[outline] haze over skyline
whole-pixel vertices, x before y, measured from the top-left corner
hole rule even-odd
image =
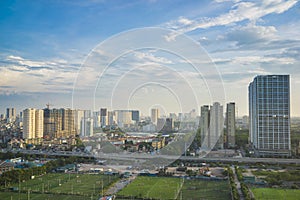
[[[198,94],[199,102],[179,101],[187,106],[178,106],[178,100],[172,91],[179,96],[192,84],[195,89],[199,84],[201,91],[206,90],[201,87],[204,81],[209,82],[219,81],[218,73],[219,71],[224,89],[224,98],[220,100],[223,105],[227,102],[235,101],[239,116],[248,115],[248,85],[256,75],[273,74],[291,74],[291,116],[300,116],[300,92],[296,89],[300,87],[300,70],[299,66],[300,50],[300,3],[296,0],[285,1],[279,0],[247,1],[232,0],[198,1],[107,1],[103,0],[77,1],[54,0],[50,1],[8,1],[0,1],[0,113],[4,113],[6,107],[16,107],[19,111],[27,107],[44,108],[46,103],[50,102],[55,108],[66,107],[71,107],[74,83],[82,73],[82,65],[87,64],[87,57],[98,44],[119,33],[137,28],[152,27],[168,28],[177,32],[165,38],[167,45],[180,41],[180,34],[185,34],[201,46],[208,55],[205,59],[210,58],[215,64],[208,67],[208,71],[215,67],[216,73],[210,74],[204,79],[197,79],[193,70],[180,59],[170,53],[152,49],[136,51],[120,56],[103,77],[105,83],[112,86],[120,82],[120,87],[115,87],[119,94],[127,88],[135,89],[136,98],[126,99],[126,106],[140,105],[136,109],[141,109],[143,114],[156,104],[153,97],[159,95],[163,101],[174,102],[165,110],[173,112],[188,112],[196,106],[213,103],[207,95],[209,92],[203,91],[204,95]],[[96,107],[110,107],[110,96],[103,95],[106,87],[100,84]],[[129,84],[134,80],[141,85],[146,80],[151,81],[155,76],[157,82],[171,85],[156,84],[148,85],[140,90]],[[195,78],[195,82],[190,82],[184,87],[184,82],[179,81],[183,74],[187,80]],[[153,101],[139,101],[139,97],[153,99]],[[73,108],[86,108],[83,104]],[[120,109],[121,104],[112,108]],[[108,52],[100,52],[103,57]],[[86,102],[83,98],[79,102]]]

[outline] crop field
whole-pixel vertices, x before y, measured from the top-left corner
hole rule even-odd
[[[65,200],[70,199],[74,200],[79,199],[98,199],[104,189],[113,182],[119,178],[114,176],[95,174],[60,174],[56,173],[54,174],[49,174],[27,181],[23,182],[22,180],[18,183],[8,187],[0,192],[0,199],[30,199],[44,199],[44,200],[48,199]]]
[[[292,200],[299,199],[300,194],[300,190],[294,189],[286,189],[268,188],[251,188],[252,193],[253,192],[255,199],[275,200],[281,200],[283,199],[288,200]]]
[[[133,182],[126,187],[117,194],[117,199],[121,200],[122,197],[158,199],[186,199],[184,200],[193,199],[210,199],[229,200],[231,199],[231,195],[229,183],[226,181],[195,180],[184,180],[180,178],[173,178],[151,177],[145,177],[141,176],[136,178]]]

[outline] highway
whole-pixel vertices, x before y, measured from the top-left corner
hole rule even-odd
[[[100,154],[98,155],[83,153],[64,151],[51,152],[45,151],[30,150],[26,150],[22,149],[23,150],[15,150],[10,152],[16,153],[18,152],[26,154],[46,155],[51,156],[69,156],[90,157],[94,157],[101,160],[125,160],[130,161],[141,160],[158,159],[165,160],[170,162],[174,161],[178,159],[183,161],[200,162],[224,162],[228,163],[232,162],[249,163],[255,163],[276,164],[300,164],[300,159],[280,158],[264,158],[242,157],[237,158],[233,157],[215,157],[217,158],[205,157],[183,156],[182,157],[169,155],[163,155],[157,154],[153,155],[145,153],[116,153]],[[2,150],[2,152],[7,152],[5,151]]]

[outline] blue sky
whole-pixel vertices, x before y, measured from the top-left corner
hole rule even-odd
[[[124,39],[123,32],[137,28],[156,27],[169,29],[175,31],[166,38],[170,44],[178,42],[182,34],[187,36],[203,48],[200,52],[208,54],[205,59],[210,59],[216,64],[208,70],[206,78],[196,78],[197,74],[181,61],[178,57],[159,50],[146,50],[136,51],[123,56],[119,56],[117,60],[102,77],[102,83],[92,88],[95,92],[96,100],[94,107],[119,108],[122,104],[110,105],[117,100],[123,103],[122,94],[128,106],[140,109],[146,114],[148,109],[156,105],[163,106],[166,112],[187,112],[197,105],[210,104],[216,99],[209,98],[209,91],[203,86],[204,82],[212,84],[221,80],[223,88],[224,96],[220,101],[224,104],[230,101],[235,101],[238,107],[239,115],[247,114],[247,86],[254,76],[266,74],[291,74],[291,110],[292,116],[300,116],[300,93],[298,89],[300,85],[300,5],[298,1],[265,0],[259,1],[220,0],[212,1],[158,1],[153,0],[145,1],[124,1],[88,0],[84,1],[50,0],[42,1],[20,0],[5,0],[0,2],[0,113],[4,113],[6,107],[16,107],[19,111],[27,107],[44,108],[46,103],[50,102],[55,107],[71,107],[73,91],[79,80],[81,85],[88,86],[87,82],[91,79],[98,80],[99,76],[83,75],[88,62],[93,64],[93,70],[99,71],[100,62],[91,57],[91,50],[102,52],[109,49],[96,48],[99,43],[109,40],[118,33]],[[197,101],[179,100],[182,95],[188,99],[187,92],[189,85],[202,91],[197,94]],[[82,94],[77,96],[76,108],[86,108],[89,102],[84,99]],[[162,83],[143,86],[144,82],[150,80]],[[184,88],[184,82],[178,81],[182,77],[190,80]],[[115,94],[106,95],[107,91],[115,88]],[[137,38],[147,40],[148,36],[138,35]],[[133,87],[131,83],[138,83],[141,87]],[[120,46],[116,44],[115,51]]]

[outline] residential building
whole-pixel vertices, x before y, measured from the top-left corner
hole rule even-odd
[[[83,110],[83,115],[80,122],[80,136],[83,137],[88,136],[92,136],[93,134],[93,123],[92,114],[90,110]]]
[[[108,125],[111,126],[116,124],[116,119],[115,112],[113,111],[108,111]]]
[[[100,128],[101,126],[101,115],[100,111],[95,111],[97,112],[93,112],[93,122],[94,124],[93,123],[94,128]]]
[[[157,131],[161,132],[165,132],[168,133],[173,131],[174,129],[174,122],[172,118],[158,118],[157,121]]]
[[[62,130],[59,136],[58,137],[68,138],[69,137],[74,137],[76,135],[75,122],[75,110],[69,109],[61,109],[62,111]]]
[[[83,110],[75,110],[75,115],[74,113],[75,117],[73,118],[75,118],[74,122],[76,133],[76,135],[80,135],[81,131],[81,122],[84,117],[84,115],[85,111]]]
[[[151,109],[151,122],[156,125],[157,125],[157,121],[160,116],[159,114],[159,110],[160,109],[155,108]]]
[[[117,125],[121,128],[130,126],[133,122],[132,117],[132,112],[129,110],[116,110],[115,112],[117,123]]]
[[[201,106],[201,110],[200,123],[201,141],[202,145],[200,146],[204,149],[209,149],[211,148],[211,144],[209,132],[210,116],[210,110],[208,105],[203,105],[205,106]]]
[[[43,138],[43,131],[44,125],[43,127],[44,121],[44,112],[45,111],[36,109],[30,108],[23,110],[23,138],[26,140],[34,139]]]
[[[78,117],[75,110],[67,109],[61,108],[63,109],[53,109],[45,108],[44,111],[44,137],[48,139],[59,138],[64,138],[73,137],[76,135],[78,127],[78,122],[75,122],[75,116],[77,116]]]
[[[100,111],[100,117],[101,127],[104,127],[108,125],[108,115],[107,108],[101,108]]]
[[[132,120],[136,123],[138,123],[140,120],[140,115],[138,110],[134,110],[130,111],[132,112]]]
[[[250,83],[248,88],[249,94],[249,102],[250,142],[261,156],[290,156],[291,152],[290,127],[290,79],[289,75],[262,75],[254,78],[253,82]]]
[[[235,147],[235,129],[236,131],[235,122],[235,103],[233,102],[229,102],[231,103],[227,103],[226,110],[226,119],[225,123],[226,127],[226,146],[227,148],[231,148]]]
[[[223,113],[223,106],[220,105],[220,103],[216,102],[212,105],[214,106],[205,105],[201,106],[201,111],[200,122],[201,142],[202,143],[201,148],[204,150],[210,150],[214,148],[217,149],[222,149],[223,147],[223,126],[224,122]]]
[[[48,139],[52,139],[58,137],[59,133],[62,129],[62,110],[60,109],[53,109],[45,108],[44,111],[44,138]]]
[[[6,118],[7,122],[13,122],[16,118],[16,109],[14,108],[7,108],[6,111]]]
[[[82,118],[81,125],[81,132],[80,136],[82,137],[86,137],[93,136],[93,119],[91,118]]]
[[[152,143],[152,147],[156,150],[163,148],[165,145],[165,137],[161,137],[163,138],[157,138],[153,139],[151,145]]]
[[[223,138],[224,133],[223,129],[224,123],[223,111],[223,107],[219,102],[215,102],[210,108],[210,123],[209,127],[210,143],[211,146],[209,148],[219,149],[223,149],[224,143],[224,136]]]

